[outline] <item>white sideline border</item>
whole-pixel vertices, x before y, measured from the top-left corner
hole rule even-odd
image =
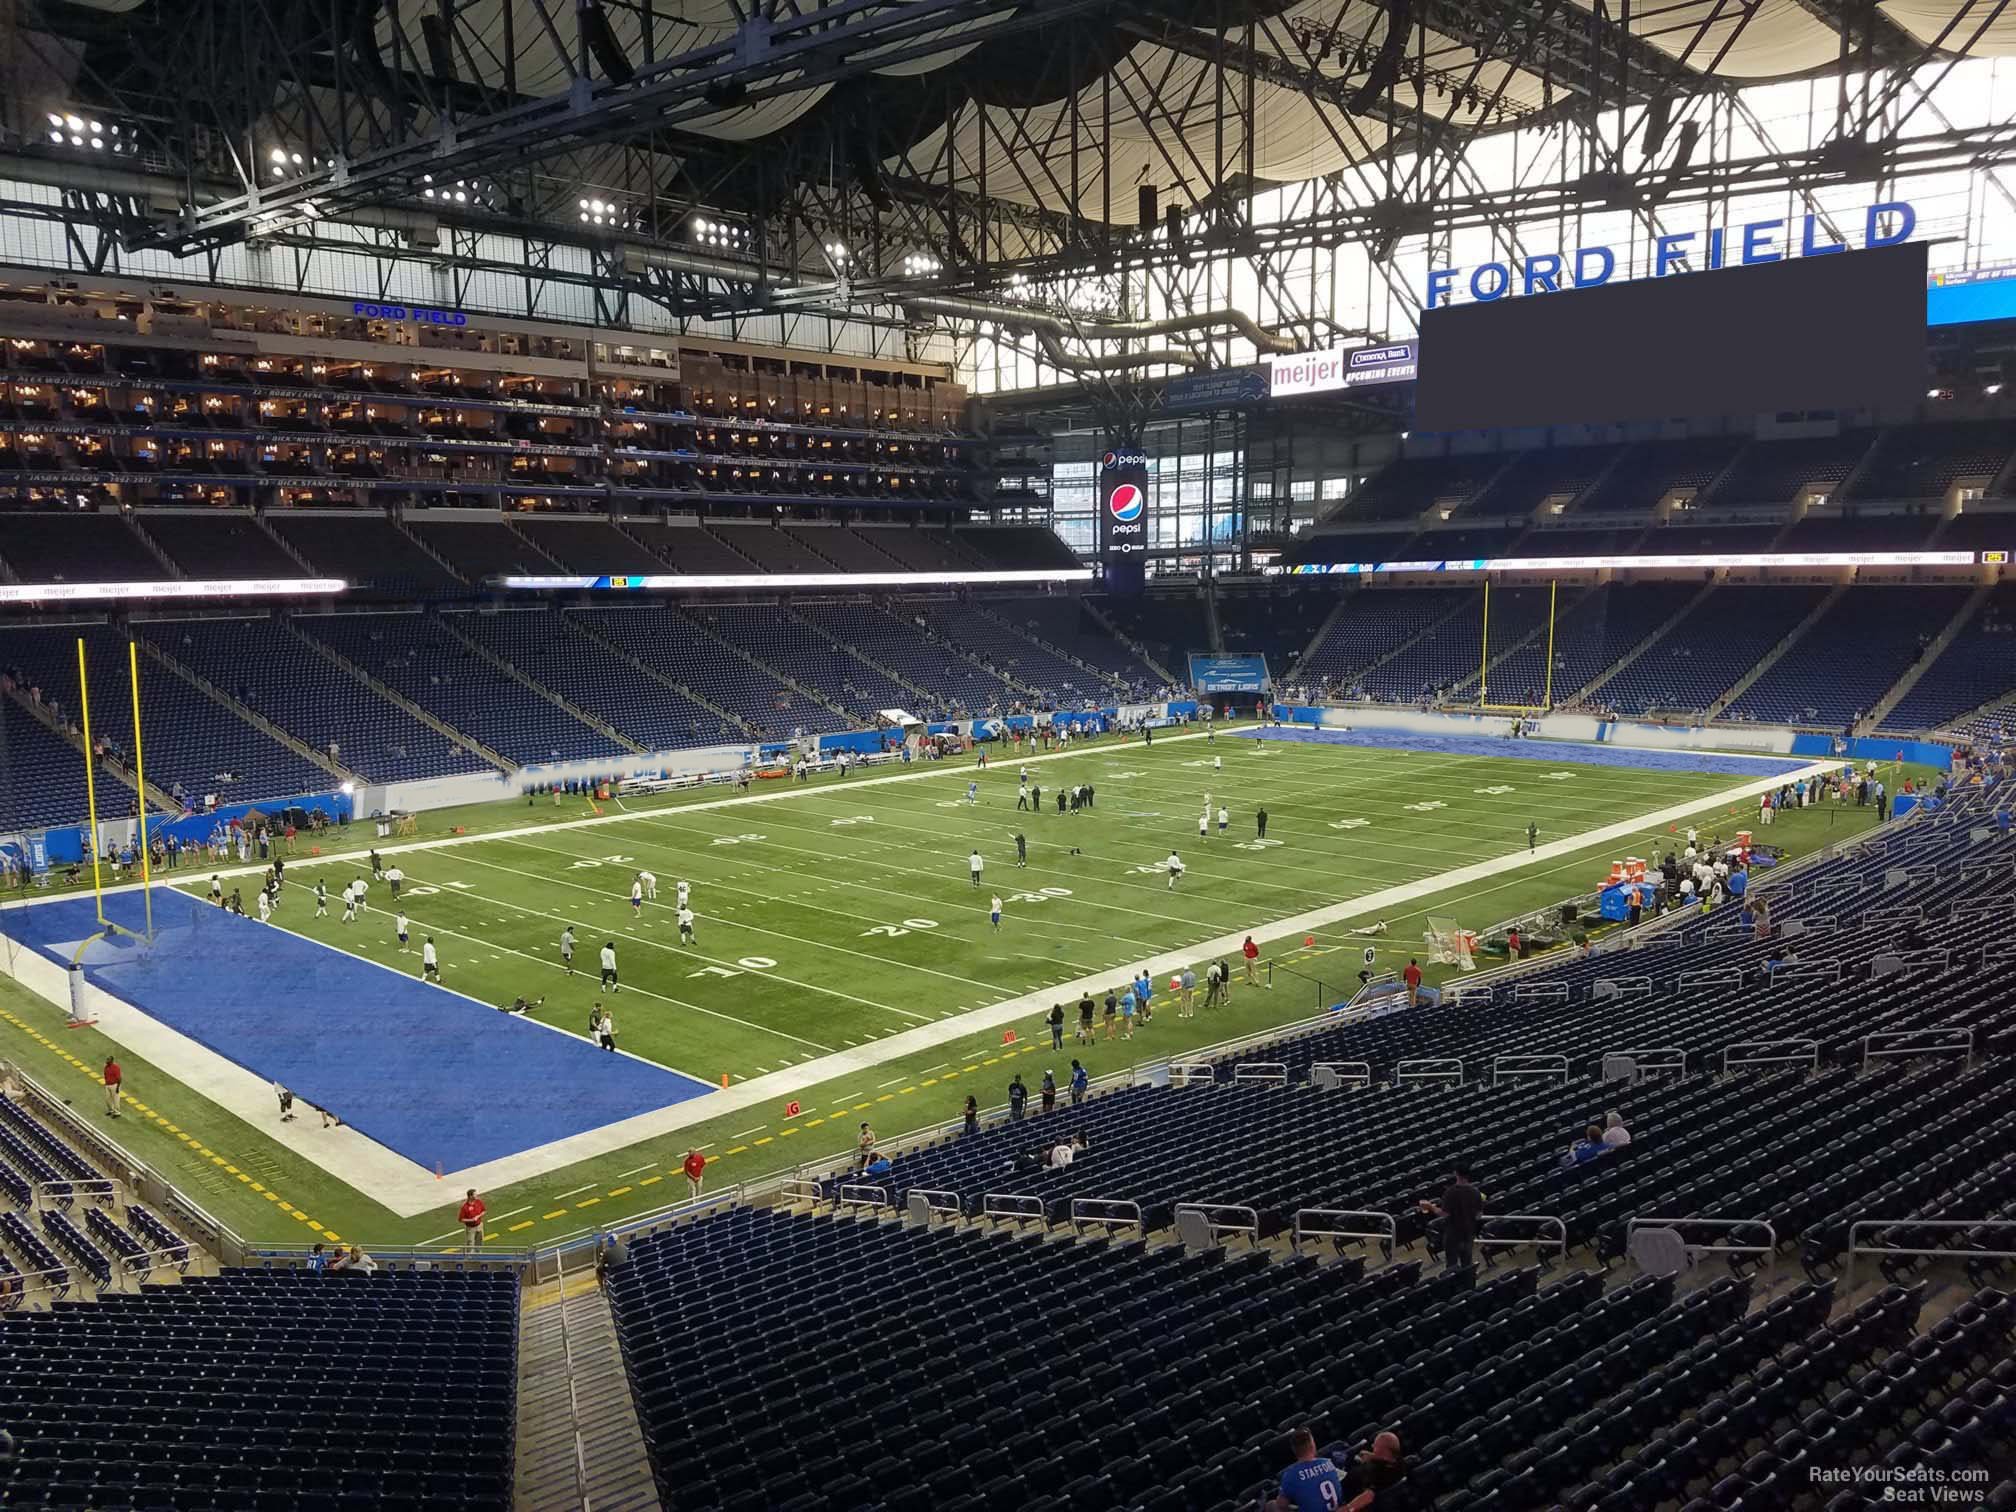
[[[1105,988],[1115,976],[1109,969],[923,1025],[489,1162],[438,1175],[349,1127],[320,1129],[302,1119],[280,1126],[270,1082],[100,988],[85,986],[100,1032],[157,1066],[341,1182],[405,1220],[442,1208],[461,1189],[496,1190],[759,1104],[787,1101],[794,1093],[1046,1011],[1049,1004]],[[1139,964],[1156,979],[1207,957],[1236,954],[1248,934],[1263,940],[1306,934],[1596,846],[1833,770],[1834,760],[1822,760],[1522,851],[1499,856],[1147,958]],[[933,762],[928,769],[771,790],[676,806],[667,811],[699,812],[820,795],[840,789],[952,776],[972,780],[973,765]],[[649,818],[628,811],[573,820],[376,847],[381,856],[430,851]],[[17,950],[12,979],[68,1013],[68,973],[35,948]],[[997,762],[1004,767],[1118,752],[1127,746],[1095,746]],[[263,864],[215,868],[223,876],[263,875]],[[1782,754],[1701,752],[1782,764]],[[1161,738],[1176,743],[1203,739],[1206,731]],[[75,899],[75,895],[15,905],[33,907]],[[108,893],[138,890],[134,883],[104,890]]]

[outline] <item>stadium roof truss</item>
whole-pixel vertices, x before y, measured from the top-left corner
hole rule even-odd
[[[439,268],[445,304],[481,276],[550,281],[592,288],[598,316],[621,325],[637,300],[684,320],[730,322],[759,312],[906,329],[1002,330],[1079,377],[1222,361],[1235,350],[1296,350],[1337,339],[1331,312],[1297,293],[1291,270],[1303,249],[1361,243],[1384,265],[1401,241],[1486,226],[1515,253],[1533,224],[1590,207],[1625,210],[1654,232],[1662,208],[1994,163],[2011,149],[2016,122],[1947,122],[1926,81],[1961,58],[2016,50],[2009,0],[937,0],[21,0],[0,35],[11,54],[0,210],[61,222],[73,264],[107,272],[143,250],[204,259],[245,244],[282,251],[306,288],[312,259],[342,254]],[[1754,81],[1830,77],[1840,79],[1825,139],[1780,151],[1738,93]],[[1479,176],[1478,139],[1541,123],[1560,127],[1560,152],[1508,185]],[[1276,314],[1270,330],[1213,303],[1196,266],[1214,258],[1245,263]],[[83,151],[61,122],[80,111],[118,127],[120,152]],[[1716,149],[1737,119],[1769,150],[1743,158]],[[1279,213],[1255,220],[1255,195],[1285,184]]]

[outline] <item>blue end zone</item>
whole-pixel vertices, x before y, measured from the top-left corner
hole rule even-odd
[[[1240,737],[1267,741],[1310,743],[1461,756],[1485,756],[1566,765],[1733,776],[1754,779],[1798,771],[1812,764],[1813,759],[1773,755],[1738,755],[1520,739],[1498,736],[1429,735],[1393,730],[1351,730],[1286,726],[1263,730],[1251,728],[1231,732]]]
[[[277,1080],[308,1102],[327,1108],[363,1134],[424,1167],[454,1172],[707,1093],[709,1083],[627,1057],[605,1053],[587,1041],[498,1011],[479,1002],[165,888],[154,891],[156,939],[151,951],[125,941],[92,945],[83,957],[87,981],[265,1079]],[[85,897],[0,913],[6,933],[67,967],[78,942],[97,931],[94,904]],[[137,932],[144,927],[143,899],[137,892],[106,897],[107,918]]]

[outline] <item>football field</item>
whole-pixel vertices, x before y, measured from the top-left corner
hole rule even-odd
[[[384,1244],[434,1240],[464,1174],[487,1190],[497,1244],[535,1244],[685,1195],[677,1161],[694,1145],[710,1156],[710,1185],[755,1179],[847,1147],[865,1118],[885,1137],[955,1117],[967,1094],[998,1108],[1011,1075],[1066,1077],[1075,1055],[1094,1077],[1309,1015],[1351,993],[1368,944],[1388,970],[1419,954],[1429,913],[1478,929],[1595,887],[1612,856],[1661,850],[1680,814],[1698,811],[1704,833],[1750,827],[1755,802],[1737,795],[1799,762],[1636,753],[1522,742],[1332,744],[1244,732],[1090,743],[1025,761],[1033,808],[1018,807],[1022,759],[946,762],[617,801],[508,804],[427,817],[421,838],[382,845],[384,865],[401,868],[410,942],[397,941],[389,885],[371,879],[362,825],[328,854],[291,857],[281,909],[266,927],[176,899],[193,924],[183,952],[251,985],[249,1020],[216,1010],[203,979],[146,978],[130,1001],[230,1064],[208,1097],[158,1039],[120,1043],[143,1121],[121,1133],[233,1226],[275,1238],[272,1205],[298,1224]],[[1121,986],[1145,965],[1155,970],[1162,1011],[1134,1036],[1051,1050],[1042,1015],[1063,1000],[1074,1030],[1079,992]],[[1275,970],[1273,989],[1238,987],[1229,1006],[1184,1021],[1166,999],[1169,970],[1230,955],[1250,932]],[[1873,811],[1788,815],[1770,838],[1800,848],[1849,837]],[[43,1034],[18,994],[0,1015],[72,1067],[89,1070],[101,1033]],[[303,1100],[325,1105],[352,1127],[325,1131],[312,1114],[281,1128],[265,1082],[282,1076]],[[585,1038],[597,1002],[614,1013],[620,1057],[607,1058]],[[357,921],[343,923],[340,890],[360,878],[371,884]],[[673,898],[690,883],[696,938],[681,943]],[[443,988],[419,985],[421,944],[433,938]],[[618,953],[620,988],[603,991],[596,962],[605,943]],[[655,874],[657,895],[633,912],[630,884],[640,870]],[[524,996],[547,1033],[493,1011]],[[210,872],[185,866],[172,882],[199,900]],[[224,880],[252,905],[257,872],[231,867]],[[1091,785],[1092,806],[1059,812],[1056,793]],[[364,1172],[396,1169],[410,1178],[377,1191]],[[480,1037],[450,1043],[428,1035],[461,1022]],[[558,945],[568,927],[578,940],[570,974]],[[1172,889],[1166,861],[1173,848],[1185,868]],[[451,1192],[425,1183],[443,1165]]]

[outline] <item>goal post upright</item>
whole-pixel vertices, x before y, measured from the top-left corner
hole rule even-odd
[[[95,792],[95,752],[91,728],[91,719],[85,639],[81,635],[76,641],[79,684],[79,697],[83,735],[83,754],[87,783],[88,842],[91,854],[94,903],[98,921],[101,925],[108,924],[104,914],[101,867],[101,846]]]
[[[1550,581],[1550,591],[1546,656],[1543,692],[1541,707],[1542,712],[1550,712],[1552,707],[1551,693],[1556,625],[1556,607],[1558,599],[1558,578]]]
[[[1488,688],[1486,680],[1486,668],[1489,662],[1491,581],[1487,573],[1484,581],[1482,627],[1480,652],[1478,705],[1483,708],[1488,702]]]
[[[141,874],[146,938],[151,942],[154,937],[151,891],[151,863],[147,827],[147,805],[140,703],[138,683],[137,643],[129,638],[129,677],[131,694],[138,838],[137,848]]]

